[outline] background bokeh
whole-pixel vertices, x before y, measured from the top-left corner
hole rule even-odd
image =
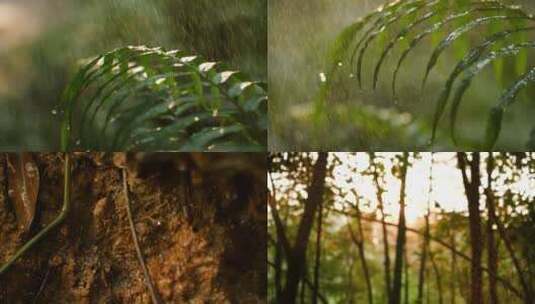
[[[133,0],[0,0],[0,149],[5,150],[31,150],[35,151],[58,150],[59,132],[59,117],[53,116],[52,111],[69,79],[73,76],[81,59],[87,58],[120,46],[133,45],[161,46],[168,49],[179,49],[202,56],[209,60],[225,62],[231,69],[239,69],[255,80],[267,81],[267,0],[230,0],[222,1],[200,0],[157,0],[153,1]]]

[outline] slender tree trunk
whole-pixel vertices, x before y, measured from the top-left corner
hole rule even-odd
[[[319,204],[319,208],[317,224],[316,252],[314,272],[314,287],[312,295],[312,304],[318,304],[318,292],[320,287],[319,284],[321,257],[321,242],[322,232],[323,210],[323,204],[321,201]]]
[[[482,266],[481,264],[483,248],[481,230],[481,217],[479,207],[479,188],[481,183],[479,170],[480,166],[480,156],[478,152],[472,153],[472,160],[468,161],[465,152],[459,152],[457,155],[459,167],[461,171],[464,186],[468,202],[470,240],[472,256],[471,267],[471,285],[470,304],[479,304],[483,303],[482,284]],[[471,178],[469,180],[466,170],[468,165],[470,168],[470,174]]]
[[[388,232],[386,222],[386,216],[384,208],[384,203],[382,198],[382,194],[384,191],[379,181],[379,174],[377,166],[375,162],[375,154],[370,152],[370,161],[373,165],[373,177],[376,188],[376,193],[378,204],[378,208],[381,214],[382,229],[383,239],[384,263],[385,283],[385,288],[386,302],[390,302],[391,288],[392,287],[390,273],[391,271],[388,238]]]
[[[511,242],[508,237],[506,230],[501,221],[497,218],[495,218],[499,234],[504,243],[507,250],[512,259],[513,265],[516,271],[520,281],[522,289],[524,300],[526,304],[532,303],[532,297],[529,284],[523,273],[522,267],[513,247]]]
[[[421,304],[423,300],[423,289],[425,282],[425,273],[427,258],[427,254],[429,246],[430,224],[429,225],[430,209],[432,191],[433,161],[433,156],[432,154],[429,174],[430,172],[429,179],[428,194],[427,207],[427,211],[425,217],[425,226],[424,237],[422,247],[422,252],[420,262],[418,289],[416,304]]]
[[[392,292],[390,304],[401,304],[401,288],[403,268],[403,256],[406,239],[406,231],[405,208],[405,199],[406,177],[407,170],[408,164],[408,153],[404,152],[401,162],[401,172],[400,177],[401,181],[400,194],[400,199],[399,224],[396,245],[396,254],[394,272],[394,276]]]
[[[425,286],[426,288],[426,304],[430,304],[430,284],[426,284]],[[426,268],[426,277],[429,277],[429,270],[430,269]]]
[[[363,240],[363,235],[359,215],[357,217],[359,228],[359,238],[356,237],[350,224],[348,224],[348,230],[353,241],[358,249],[361,265],[364,275],[366,282],[368,294],[368,303],[373,304],[373,294],[371,281],[369,271],[368,265],[365,256],[365,250]],[[358,212],[357,214],[360,214],[359,210]]]
[[[306,287],[303,279],[300,284],[300,302],[301,304],[305,304],[306,302]]]
[[[471,257],[456,249],[451,244],[431,235],[429,237],[430,241],[434,242],[453,252],[453,253],[467,262],[471,263]],[[523,294],[507,279],[503,277],[496,276],[497,281],[501,283],[506,289],[521,299],[523,299]],[[363,215],[362,220],[369,222],[378,223],[382,223],[382,221],[378,219],[370,217],[364,217]],[[422,232],[414,228],[406,227],[406,231],[413,233],[420,236],[423,236]],[[331,211],[348,216],[354,216],[354,214],[334,209],[331,209]],[[392,227],[398,227],[399,225],[395,223],[386,222],[386,225]],[[485,267],[481,267],[482,271],[484,271],[488,273],[488,269]],[[427,271],[426,276],[427,278]]]
[[[494,222],[497,226],[499,235],[505,246],[512,260],[514,268],[519,278],[521,284],[524,301],[524,303],[528,304],[533,302],[532,288],[529,284],[527,279],[524,274],[524,272],[513,247],[511,242],[508,237],[506,230],[502,222],[498,216],[496,216],[496,207],[492,189],[491,189],[489,185],[489,190],[487,194],[489,199],[488,203],[493,206],[490,207],[494,210]],[[507,221],[508,214],[505,208],[501,208]],[[490,158],[493,155],[489,155]]]
[[[298,227],[296,242],[291,253],[288,257],[288,266],[286,282],[282,295],[282,303],[290,304],[295,303],[297,295],[299,282],[302,278],[305,271],[305,266],[304,262],[306,257],[306,252],[316,212],[323,197],[327,167],[327,158],[328,154],[324,152],[320,152],[317,160],[314,166],[313,171],[312,181],[307,191],[308,197],[305,202],[304,213]]]
[[[404,263],[405,261],[404,269],[405,283],[404,288],[405,286],[404,295],[404,304],[409,304],[409,269],[407,252],[407,248],[405,246],[404,255]]]
[[[424,238],[422,246],[422,252],[420,260],[419,279],[418,284],[418,288],[417,299],[415,303],[419,304],[423,303],[423,289],[425,282],[425,273],[427,257],[427,253],[429,245],[429,215],[425,215],[425,225]]]
[[[358,200],[356,206],[358,231],[360,240],[359,251],[359,255],[361,259],[361,264],[365,277],[368,294],[368,303],[373,304],[373,289],[370,276],[369,269],[365,255],[364,240],[364,233],[362,225],[360,206]]]
[[[347,296],[346,294],[347,300],[348,298],[347,303],[352,304],[356,303],[355,302],[353,288],[353,283],[354,285],[353,278],[353,268],[355,265],[355,260],[352,254],[350,254],[350,261],[348,269],[348,284],[346,288]]]
[[[450,242],[453,248],[453,250],[451,250],[451,275],[450,286],[451,300],[451,304],[456,304],[456,283],[455,285],[457,272],[456,268],[457,256],[455,253],[456,249],[456,244],[455,235],[452,231],[451,233],[451,237]]]
[[[431,252],[430,254],[430,258],[433,269],[435,273],[436,279],[437,288],[438,290],[439,304],[443,304],[443,293],[441,276],[439,271],[438,266],[434,258],[434,256]]]
[[[276,201],[276,190],[274,182],[270,173],[267,174],[271,182],[272,188],[272,193],[268,197],[268,203],[270,207],[271,213],[273,217],[276,229],[276,252],[274,265],[275,269],[276,302],[279,303],[282,301],[282,263],[283,255],[287,257],[287,261],[291,255],[292,249],[289,241],[286,235],[285,228],[286,218],[284,224],[278,212],[278,207]]]
[[[497,253],[494,235],[494,227],[496,224],[496,217],[492,186],[492,174],[494,167],[494,161],[492,152],[490,152],[487,159],[487,178],[486,199],[486,203],[488,211],[487,232],[487,243],[488,261],[489,277],[488,275],[489,283],[489,304],[498,304],[497,287],[496,288],[497,283],[496,278],[498,266],[497,263]]]
[[[281,299],[282,285],[282,279],[281,281],[282,273],[282,246],[280,241],[279,238],[277,238],[275,250],[274,264],[275,272],[274,278],[275,290],[275,299],[277,303],[279,303]]]

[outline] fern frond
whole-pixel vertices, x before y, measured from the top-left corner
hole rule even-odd
[[[469,88],[473,78],[491,63],[498,67],[503,57],[516,57],[515,71],[524,75],[505,92],[497,105],[490,110],[487,132],[481,146],[487,148],[493,148],[499,136],[504,109],[516,99],[518,92],[533,81],[531,71],[526,72],[525,67],[529,61],[527,57],[527,50],[532,49],[535,42],[529,41],[527,34],[535,30],[535,18],[518,6],[507,5],[499,1],[459,1],[437,0],[433,1],[411,0],[400,0],[387,5],[369,14],[343,30],[336,41],[329,59],[330,73],[325,78],[330,79],[334,78],[345,61],[354,69],[358,86],[362,88],[362,79],[365,74],[363,62],[372,60],[369,50],[373,45],[380,49],[377,61],[373,65],[372,86],[375,90],[381,77],[381,71],[387,58],[394,55],[393,49],[400,48],[401,53],[394,63],[391,83],[392,99],[397,100],[397,85],[399,73],[411,53],[429,37],[435,38],[443,36],[430,50],[422,76],[421,89],[425,87],[428,79],[443,54],[453,44],[469,34],[483,38],[483,42],[469,44],[448,77],[434,105],[434,114],[432,120],[431,142],[435,141],[438,125],[448,105],[452,91],[455,90],[450,113],[449,127],[452,140],[457,145],[455,130],[457,114],[465,91]],[[323,111],[330,91],[333,90],[332,81],[328,81],[322,86],[317,103]],[[384,46],[375,41],[378,37],[385,34],[392,37]],[[456,88],[456,80],[463,75],[461,82]],[[486,32],[480,30],[485,27],[490,29]],[[406,38],[408,43],[402,43]],[[497,125],[492,127],[490,123]]]
[[[63,150],[85,150],[90,149],[114,151],[121,150],[225,151],[230,148],[242,151],[257,151],[265,149],[267,134],[267,97],[263,84],[245,80],[241,73],[229,70],[219,63],[208,62],[197,56],[191,56],[175,50],[170,51],[142,46],[127,46],[98,56],[82,67],[65,90],[59,108],[63,116],[61,138]]]

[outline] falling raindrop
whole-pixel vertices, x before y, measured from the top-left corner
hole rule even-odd
[[[325,73],[321,72],[320,74],[319,72],[319,77],[321,82],[324,83],[325,83],[327,79]]]

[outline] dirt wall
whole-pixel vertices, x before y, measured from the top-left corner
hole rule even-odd
[[[120,163],[126,163],[133,218],[147,266],[159,296],[164,303],[264,303],[266,296],[266,255],[265,154],[132,154],[78,153],[72,155],[71,208],[66,221],[33,248],[0,278],[0,303],[151,303],[136,253],[128,223]],[[8,197],[9,180],[7,179],[5,155],[0,154],[0,263],[4,262],[29,238],[54,219],[61,208],[63,191],[63,155],[59,153],[33,154],[40,176],[35,216],[29,232],[22,231],[18,226],[13,204]]]

